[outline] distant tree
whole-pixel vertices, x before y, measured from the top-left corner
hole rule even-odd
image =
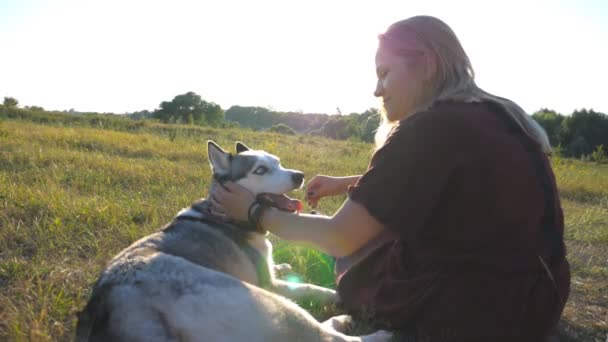
[[[363,122],[361,126],[361,139],[366,142],[373,142],[374,140],[375,133],[380,123],[381,115],[378,109],[374,108],[370,108],[361,114]]]
[[[567,146],[565,150],[565,155],[571,157],[581,157],[589,154],[592,150],[591,146],[586,139],[582,136],[576,136]]]
[[[560,143],[559,139],[561,126],[565,116],[558,113],[553,110],[543,108],[533,114],[532,118],[540,124],[546,132],[552,146],[556,146]]]
[[[604,145],[598,145],[591,155],[591,159],[597,163],[604,163],[608,160],[608,156],[605,150],[604,149]]]
[[[608,115],[590,110],[584,109],[576,111],[570,116],[564,119],[560,128],[559,137],[559,141],[563,148],[566,156],[580,157],[584,155],[589,155],[600,145],[608,146]]]
[[[207,123],[214,126],[220,125],[224,120],[224,112],[219,105],[210,102],[206,102],[206,104],[203,110],[205,117]]]
[[[275,125],[270,128],[269,131],[284,134],[291,135],[295,135],[296,133],[296,131],[292,129],[292,128],[285,124],[280,123],[280,124]]]
[[[148,110],[142,110],[142,111],[130,113],[131,114],[127,114],[128,117],[134,120],[140,120],[145,119],[152,118],[154,114]]]
[[[225,118],[227,122],[234,122],[243,127],[247,127],[259,130],[269,129],[277,125],[282,124],[286,125],[296,132],[303,133],[307,133],[329,137],[335,139],[345,139],[354,138],[363,140],[369,142],[373,141],[374,134],[380,122],[381,117],[379,110],[375,108],[371,108],[362,113],[351,113],[347,115],[334,115],[294,112],[276,112],[264,107],[252,107],[232,106],[225,112]]]
[[[342,140],[347,139],[353,137],[360,137],[360,128],[358,124],[358,114],[354,113],[347,116],[333,116],[318,130],[313,133],[317,134],[334,139],[338,139]]]
[[[12,97],[4,97],[4,100],[3,105],[7,108],[14,108],[18,106],[18,100]]]
[[[241,125],[247,127],[251,127],[251,123],[249,122],[248,118],[253,112],[252,108],[255,107],[231,106],[225,113],[225,120],[238,123]]]
[[[43,107],[35,106],[26,106],[25,109],[33,111],[44,111],[44,108]]]
[[[226,111],[225,116],[226,120],[237,122],[242,126],[257,129],[267,129],[276,124],[281,123],[279,119],[280,114],[263,107],[251,107],[233,106]]]
[[[160,109],[156,110],[153,116],[164,122],[191,122],[195,124],[202,124],[219,125],[223,119],[224,114],[220,106],[214,103],[205,101],[197,94],[193,92],[189,92],[184,94],[176,96],[171,102],[164,101],[160,103]]]

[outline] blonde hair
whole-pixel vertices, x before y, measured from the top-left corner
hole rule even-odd
[[[498,104],[505,110],[530,138],[537,142],[545,153],[551,153],[551,147],[547,135],[540,125],[535,121],[519,106],[510,100],[490,94],[479,88],[474,81],[475,74],[470,61],[459,40],[450,27],[439,19],[429,16],[416,16],[395,23],[389,27],[387,31],[379,36],[380,44],[379,48],[388,50],[398,55],[404,55],[416,50],[429,53],[435,57],[435,73],[430,82],[430,95],[426,98],[421,100],[414,112],[420,112],[432,106],[436,101],[445,100],[453,100],[471,102],[491,101]],[[389,122],[384,114],[375,136],[376,148],[380,148],[386,140],[392,128],[398,122]]]

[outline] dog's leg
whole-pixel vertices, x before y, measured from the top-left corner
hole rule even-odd
[[[275,264],[274,267],[274,272],[275,276],[281,278],[285,276],[289,273],[293,271],[293,270],[290,264],[286,263],[283,263],[279,264]]]
[[[349,315],[341,315],[337,316],[334,316],[328,319],[321,324],[339,332],[344,333],[346,334],[350,328],[352,324],[352,317]]]
[[[294,283],[276,279],[273,282],[273,287],[271,291],[297,302],[306,299],[312,299],[323,305],[336,304],[339,300],[339,296],[335,290],[311,284]]]
[[[267,325],[265,337],[267,341],[289,341],[293,340],[302,341],[363,342],[381,342],[390,341],[393,335],[386,331],[378,331],[372,334],[361,336],[348,336],[334,328],[332,323],[322,324],[306,311],[294,303],[287,300],[262,289],[245,284],[249,289],[251,296],[255,298],[260,307],[263,307],[266,314],[255,314],[244,315],[248,317],[255,317],[261,319],[252,326],[259,329]],[[346,327],[349,322],[349,316],[339,316],[335,318],[336,327],[342,322]]]
[[[352,334],[351,330],[353,322],[351,315],[338,315],[340,316],[335,316],[328,319],[321,324],[329,329],[334,330],[340,333],[347,335]],[[380,330],[371,334],[360,337],[362,341],[366,342],[381,341],[391,341],[393,335],[386,331]]]

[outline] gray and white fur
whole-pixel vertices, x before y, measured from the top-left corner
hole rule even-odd
[[[84,310],[78,313],[76,341],[246,341],[250,342],[283,341],[388,341],[392,335],[384,331],[361,337],[348,336],[338,331],[349,322],[349,316],[337,316],[321,324],[307,312],[288,299],[297,300],[309,296],[327,304],[338,299],[333,290],[309,284],[294,285],[275,278],[272,247],[265,234],[244,229],[235,224],[205,219],[204,199],[181,211],[175,219],[158,232],[140,239],[114,257],[102,272],[93,289],[91,297]],[[283,194],[302,186],[303,175],[300,171],[284,169],[276,157],[262,151],[253,151],[237,142],[237,155],[226,153],[216,143],[208,141],[208,155],[215,179],[236,181],[254,193],[268,193]]]

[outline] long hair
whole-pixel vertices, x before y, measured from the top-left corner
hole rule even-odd
[[[413,51],[421,51],[431,54],[435,57],[435,73],[428,85],[429,89],[429,97],[420,100],[415,112],[427,109],[437,101],[444,100],[453,100],[471,102],[491,101],[500,105],[514,120],[530,138],[537,142],[545,153],[551,153],[551,146],[548,138],[542,127],[535,121],[517,104],[507,99],[493,95],[479,88],[474,81],[475,74],[469,58],[463,48],[458,38],[449,26],[439,19],[429,16],[416,16],[392,24],[384,34],[379,35],[379,48],[388,50],[398,55],[404,55]],[[375,139],[377,149],[383,145],[396,122],[388,122],[384,114],[381,123],[376,132]]]

